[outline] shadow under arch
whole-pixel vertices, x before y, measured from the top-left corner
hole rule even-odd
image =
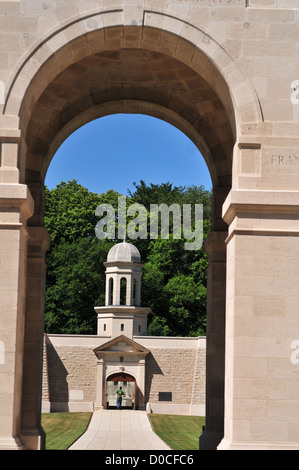
[[[42,224],[42,204],[37,203],[41,196],[43,183],[48,166],[56,150],[67,137],[79,127],[96,118],[115,113],[141,113],[162,119],[173,125],[186,134],[195,144],[203,156],[209,169],[214,188],[231,188],[233,147],[236,139],[236,126],[232,111],[233,106],[223,80],[222,86],[218,76],[216,89],[192,67],[170,55],[151,48],[125,48],[109,50],[109,43],[106,50],[86,57],[70,65],[57,75],[47,86],[32,107],[33,100],[27,100],[26,94],[21,107],[21,120],[26,149],[22,154],[21,175],[22,182],[28,184],[36,203],[34,216],[30,223],[37,225]],[[176,44],[175,35],[167,33],[170,39]],[[213,79],[219,75],[214,66]],[[220,99],[219,95],[226,93],[226,97]],[[221,210],[216,218],[221,219]],[[185,41],[186,46],[193,47]],[[32,82],[38,81],[36,76]]]
[[[4,108],[8,115],[19,115],[22,141],[20,172],[20,183],[29,183],[32,196],[42,201],[42,190],[38,183],[42,184],[50,161],[59,145],[77,128],[93,119],[117,112],[139,112],[163,119],[174,125],[188,136],[200,150],[209,168],[215,193],[218,187],[231,187],[233,148],[240,132],[240,123],[263,120],[258,98],[253,87],[236,65],[229,52],[202,29],[183,19],[159,11],[143,9],[142,26],[122,25],[124,8],[117,10],[96,11],[76,18],[60,26],[34,45],[19,65],[17,72],[10,80]],[[42,224],[41,205],[36,203],[36,208],[33,225]],[[153,27],[154,18],[167,19],[161,22],[161,28]],[[86,19],[95,19],[91,26],[86,27]],[[221,220],[221,210],[216,217]],[[180,31],[180,35],[174,34],[174,30]]]

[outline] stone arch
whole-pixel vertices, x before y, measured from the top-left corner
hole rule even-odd
[[[95,118],[117,112],[144,113],[163,119],[176,126],[192,139],[204,156],[210,171],[214,187],[213,236],[209,238],[210,274],[210,297],[218,297],[217,313],[210,311],[211,322],[218,331],[215,339],[218,348],[216,352],[221,364],[215,368],[218,383],[223,384],[224,372],[224,332],[225,270],[219,287],[219,279],[214,283],[214,263],[219,274],[219,264],[225,267],[225,245],[226,227],[221,214],[222,205],[232,185],[233,150],[243,123],[262,120],[261,110],[253,88],[236,65],[227,51],[202,30],[180,19],[155,11],[143,11],[142,20],[138,26],[123,25],[123,11],[108,11],[75,20],[61,27],[35,46],[19,66],[18,72],[11,80],[5,101],[4,112],[7,116],[18,116],[20,120],[20,182],[28,186],[34,202],[34,213],[28,222],[29,245],[27,267],[32,267],[38,259],[41,264],[40,273],[27,279],[27,298],[37,303],[37,308],[26,312],[26,322],[40,329],[40,306],[43,302],[43,282],[45,267],[42,263],[48,244],[47,235],[43,228],[43,182],[50,161],[59,145],[77,128]],[[32,391],[34,381],[38,382],[39,372],[31,369],[32,378],[24,368],[23,391],[30,388],[31,398],[24,401],[22,411],[22,426],[30,437],[39,432],[39,409],[32,404],[38,402],[38,386]],[[223,435],[223,408],[218,415],[220,423],[213,424],[218,443]],[[31,342],[25,340],[25,365],[34,352]],[[91,28],[87,24],[89,18],[98,19],[98,24]],[[223,403],[223,390],[218,386],[220,397],[211,397]],[[41,352],[38,338],[35,345],[37,355]],[[213,330],[210,334],[213,349]],[[213,390],[213,376],[210,381]]]
[[[244,77],[242,72],[236,65],[229,52],[201,29],[179,18],[164,14],[160,11],[144,10],[140,26],[123,26],[123,10],[111,11],[107,10],[101,13],[95,12],[75,19],[58,28],[33,47],[26,57],[21,61],[14,76],[10,80],[4,106],[4,113],[21,117],[20,126],[26,138],[26,145],[21,154],[21,182],[28,180],[26,172],[25,155],[31,159],[35,158],[31,151],[33,143],[27,141],[30,133],[30,125],[36,127],[33,114],[40,125],[40,119],[47,119],[48,110],[42,109],[39,116],[35,113],[37,104],[44,93],[49,92],[48,88],[60,74],[66,74],[69,67],[78,68],[83,59],[83,67],[90,66],[90,62],[95,54],[115,53],[119,50],[142,50],[162,54],[183,64],[191,70],[204,81],[201,86],[207,83],[214,89],[225,111],[228,127],[215,123],[215,115],[221,121],[223,113],[218,109],[216,115],[214,110],[213,127],[217,128],[218,135],[209,137],[219,142],[224,139],[223,134],[232,133],[231,140],[236,142],[240,124],[246,122],[259,121],[263,119],[258,98],[252,85]],[[166,120],[178,127],[190,137],[199,148],[207,162],[212,178],[214,186],[223,186],[223,182],[216,181],[219,174],[213,163],[220,154],[219,149],[214,149],[215,156],[211,155],[211,145],[203,136],[202,128],[206,126],[211,129],[211,122],[203,116],[200,123],[201,133],[183,114],[192,115],[193,110],[184,109],[184,113],[173,110],[176,97],[169,104],[166,97],[154,103],[144,90],[144,98],[138,95],[138,100],[134,100],[134,96],[119,96],[122,105],[117,107],[124,112],[144,112]],[[84,99],[81,95],[79,108],[72,116],[70,106],[63,112],[68,114],[64,124],[58,129],[41,129],[37,139],[37,147],[45,143],[47,147],[47,156],[39,172],[44,176],[48,165],[56,149],[74,130],[92,119],[90,113],[92,108],[93,118],[115,112],[116,97],[112,96],[111,102],[106,99],[102,102],[92,102],[87,112],[82,105]],[[209,115],[210,100],[203,100],[204,114]],[[231,145],[223,141],[224,152],[230,152]],[[42,152],[44,159],[45,149],[39,149],[38,153]]]
[[[135,375],[131,372],[129,373],[121,372],[118,370],[110,372],[109,373],[106,378],[106,381],[113,380],[117,378],[121,378],[124,380],[136,381],[137,380]]]
[[[210,259],[209,278],[209,297],[217,298],[217,309],[211,301],[207,310],[211,325],[208,334],[211,342],[210,351],[214,350],[213,368],[207,381],[211,383],[209,395],[223,405],[215,419],[219,421],[210,425],[208,415],[206,429],[217,428],[217,444],[223,436],[224,392],[220,385],[217,389],[217,397],[212,396],[215,391],[213,373],[222,385],[224,381],[224,321],[225,299],[225,268],[225,249],[226,225],[222,219],[222,205],[232,185],[232,169],[233,151],[239,130],[240,122],[246,118],[257,119],[258,110],[253,102],[249,86],[245,94],[244,87],[249,85],[243,81],[242,102],[250,101],[250,107],[237,106],[239,85],[235,87],[235,97],[220,70],[226,70],[225,64],[235,71],[235,67],[229,56],[212,38],[202,44],[201,50],[183,35],[184,23],[181,23],[182,34],[178,37],[172,30],[179,20],[174,19],[169,31],[148,26],[113,26],[80,35],[63,45],[39,66],[39,71],[33,76],[22,101],[18,103],[15,99],[14,92],[29,65],[24,66],[11,89],[6,105],[6,112],[20,113],[22,138],[21,163],[21,181],[29,187],[34,201],[34,214],[28,222],[30,231],[43,226],[43,183],[47,168],[58,146],[76,129],[92,119],[117,112],[144,113],[163,119],[176,126],[192,139],[202,153],[210,170],[213,183],[214,203],[212,231],[218,236],[211,236],[208,242]],[[215,275],[221,271],[221,287]],[[28,296],[31,288],[28,282],[27,286]],[[38,53],[47,45],[45,41]],[[222,325],[221,337],[218,325]],[[213,327],[217,330],[214,337]],[[219,60],[219,68],[215,65]]]
[[[43,79],[34,84],[35,90],[31,89],[29,96],[30,101],[38,96],[49,82],[67,66],[90,54],[99,51],[99,40],[103,43],[109,42],[109,36],[114,49],[127,47],[132,48],[138,43],[139,47],[152,49],[160,43],[161,48],[174,55],[179,56],[184,62],[196,65],[197,56],[205,56],[204,67],[197,63],[199,73],[204,77],[213,78],[214,84],[218,84],[218,91],[225,96],[226,92],[222,89],[221,77],[223,77],[229,88],[234,106],[238,111],[240,122],[263,121],[263,115],[258,96],[254,88],[232,58],[229,49],[225,50],[211,35],[182,18],[154,10],[142,10],[143,19],[134,26],[124,25],[122,9],[116,10],[108,10],[101,12],[96,11],[87,15],[79,16],[71,21],[54,29],[50,34],[32,46],[25,58],[21,59],[7,86],[7,93],[4,102],[3,114],[14,115],[18,116],[23,98],[28,91],[28,86],[41,68],[52,58],[56,59],[55,67],[46,67],[46,71],[43,75]],[[177,39],[175,55],[166,38],[165,46],[161,46],[163,37],[168,34],[173,34]],[[193,50],[190,54],[185,54],[185,43],[189,43]],[[67,47],[68,57],[62,50]]]
[[[208,448],[216,448],[224,425],[214,418],[223,412],[223,362],[218,359],[224,357],[224,302],[226,296],[226,397],[225,436],[218,449],[298,449],[299,429],[297,414],[298,398],[289,391],[297,389],[296,374],[290,359],[290,349],[294,336],[281,338],[278,321],[283,322],[285,334],[298,335],[298,298],[297,283],[299,243],[297,219],[298,209],[298,166],[279,165],[279,160],[298,155],[298,112],[290,95],[291,74],[298,69],[295,32],[299,16],[288,0],[269,2],[263,0],[147,1],[128,0],[74,1],[51,0],[51,2],[2,2],[0,102],[1,140],[0,196],[1,202],[1,246],[10,256],[10,263],[0,263],[1,286],[6,295],[1,296],[2,322],[8,334],[1,338],[5,347],[5,366],[1,368],[1,395],[7,405],[1,412],[0,448],[43,448],[43,434],[40,419],[43,295],[45,271],[45,255],[49,242],[43,223],[43,178],[55,145],[66,138],[73,125],[81,125],[79,116],[88,120],[109,105],[111,112],[132,109],[134,103],[151,115],[159,111],[161,117],[188,131],[202,147],[214,183],[214,213],[213,228],[205,247],[209,257],[207,360],[207,408],[205,437],[211,439]],[[159,86],[154,97],[145,79],[137,81],[143,87],[132,86],[125,80],[121,87],[109,76],[110,89],[93,88],[92,107],[80,108],[87,102],[84,95],[65,106],[61,100],[55,99],[56,116],[49,116],[48,106],[40,108],[59,87],[57,80],[65,80],[68,72],[76,72],[73,79],[88,67],[87,59],[113,60],[120,65],[122,54],[133,54],[143,52],[155,60],[154,73],[159,74]],[[277,388],[277,360],[289,379],[289,388]],[[211,97],[199,102],[203,80]],[[179,89],[198,98],[188,101],[186,94],[179,97]],[[181,78],[194,72],[194,81]],[[47,120],[56,125],[43,126]],[[77,86],[70,82],[70,91]]]
[[[185,23],[173,18],[174,23],[180,24],[181,35],[177,36],[172,32],[150,26],[138,27],[113,26],[79,35],[62,46],[58,40],[63,31],[57,32],[29,55],[30,59],[23,63],[11,84],[5,106],[5,112],[21,115],[20,124],[24,138],[21,154],[20,175],[21,182],[28,183],[32,194],[36,200],[34,225],[42,224],[41,216],[42,206],[41,188],[46,171],[52,157],[59,146],[73,131],[92,119],[116,112],[144,113],[163,119],[176,126],[189,136],[204,156],[211,174],[215,195],[217,187],[231,187],[232,147],[237,138],[239,123],[260,118],[258,104],[250,87],[227,53],[211,38],[201,43],[201,49],[195,46],[189,39],[190,32]],[[124,82],[120,85],[118,72],[109,69],[113,63],[123,61],[128,63],[139,54],[139,64],[130,77],[125,67],[121,71]],[[94,77],[96,61],[107,65],[111,87],[101,87]],[[92,89],[84,92],[84,87],[79,91],[69,80],[70,75],[75,76],[85,71],[86,79],[92,82]],[[46,45],[52,44],[54,36],[61,47],[57,50],[42,54]],[[178,75],[171,87],[167,86],[167,73]],[[153,78],[151,74],[156,74],[160,81],[160,88],[153,91]],[[224,77],[226,69],[227,77],[235,82],[230,89]],[[22,86],[23,100],[17,99],[16,94]],[[141,70],[142,59],[151,67]],[[31,67],[30,85],[25,89],[29,76],[29,63]],[[205,37],[203,31],[197,30],[197,37]],[[61,85],[65,79],[67,84],[67,90]],[[44,103],[52,101],[50,108]],[[71,100],[72,93],[77,99]],[[36,68],[40,71],[34,74]]]

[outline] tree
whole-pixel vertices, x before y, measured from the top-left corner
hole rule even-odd
[[[105,298],[105,269],[103,264],[111,247],[121,240],[99,239],[95,236],[95,227],[98,221],[95,211],[99,204],[110,204],[114,209],[115,224],[117,234],[118,215],[117,210],[119,193],[111,190],[99,195],[90,192],[73,180],[68,183],[62,182],[50,192],[46,187],[45,224],[49,231],[51,239],[51,248],[47,256],[47,278],[45,323],[46,331],[50,333],[65,333],[96,334],[96,315],[94,311],[94,305],[104,305]],[[185,249],[184,239],[175,239],[171,230],[168,239],[162,239],[160,231],[158,238],[151,240],[149,232],[147,239],[129,240],[139,248],[144,266],[142,285],[142,305],[152,307],[148,320],[148,333],[154,335],[191,336],[205,333],[206,283],[207,258],[203,248],[191,251]],[[211,194],[202,187],[178,187],[168,183],[147,186],[142,180],[138,185],[134,183],[135,191],[127,196],[127,207],[135,203],[143,204],[149,212],[151,204],[187,204],[204,204],[204,239],[210,229]]]
[[[196,283],[192,276],[188,276],[183,274],[178,274],[178,275],[170,279],[165,288],[166,291],[169,297],[169,314],[168,323],[171,330],[175,332],[179,332],[179,336],[196,336],[204,334],[206,322],[206,288],[204,285]]]
[[[73,242],[82,238],[88,237],[95,238],[95,228],[98,218],[95,213],[97,206],[104,203],[109,204],[116,208],[118,200],[119,193],[111,190],[99,195],[89,191],[74,180],[67,183],[62,182],[50,191],[46,186],[45,191],[45,224],[50,234],[52,244],[58,243],[62,240]]]
[[[185,336],[205,334],[206,318],[206,289],[208,260],[203,248],[193,251],[185,250],[184,239],[173,239],[171,232],[168,239],[162,239],[160,235],[157,240],[148,241],[140,240],[135,242],[146,260],[144,270],[142,289],[142,297],[143,305],[151,307],[152,311],[149,317],[148,333],[152,335],[162,335]],[[191,187],[174,186],[170,183],[159,185],[152,184],[148,186],[142,180],[139,184],[134,183],[136,190],[131,196],[133,201],[141,203],[150,209],[150,204],[164,204],[170,205],[176,203],[182,208],[183,204],[191,204],[192,208],[197,204],[202,204],[204,217],[203,226],[203,238],[205,239],[210,230],[211,200],[211,193],[202,187],[191,186]],[[192,220],[194,229],[194,214]]]
[[[94,238],[83,238],[72,242],[63,240],[50,251],[47,261],[48,265],[46,299],[45,328],[47,333],[55,333],[94,334],[96,330],[96,314],[93,307],[105,304],[105,276],[103,262],[107,259],[107,254],[112,244],[105,241],[100,241]]]
[[[114,242],[110,240],[98,240],[95,235],[95,226],[98,219],[95,214],[96,207],[101,203],[105,202],[115,206],[118,194],[112,190],[100,195],[90,192],[74,180],[67,183],[63,182],[50,191],[46,187],[45,216],[45,225],[49,232],[51,240],[51,247],[47,255],[46,299],[45,304],[45,330],[49,333],[59,333],[94,334],[96,330],[96,316],[93,306],[105,304],[105,270],[103,263],[107,258],[108,252]]]

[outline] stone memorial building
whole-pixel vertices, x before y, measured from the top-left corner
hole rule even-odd
[[[97,336],[63,335],[45,335],[43,387],[43,411],[92,411],[98,408],[110,408],[116,406],[116,391],[121,385],[125,394],[122,406],[134,409],[149,410],[153,412],[176,414],[193,414],[205,416],[205,375],[206,341],[204,337],[195,338],[167,337],[147,337],[147,315],[151,309],[140,306],[141,292],[141,270],[142,266],[139,251],[130,243],[123,242],[113,246],[108,255],[106,266],[106,306],[95,308],[98,318]],[[125,288],[125,295],[122,302],[121,287]]]
[[[41,425],[44,291],[45,287],[45,256],[50,239],[44,225],[44,180],[50,162],[62,142],[75,130],[94,119],[114,113],[136,113],[149,115],[165,120],[186,134],[202,153],[210,172],[213,186],[212,228],[205,245],[209,260],[208,274],[206,359],[206,427],[201,439],[201,449],[299,449],[299,222],[299,0],[0,0],[0,449],[42,449],[44,444],[44,432]],[[142,397],[142,364],[157,356],[148,339],[138,335],[145,313],[140,312],[137,323],[128,319],[119,322],[126,328],[131,323],[132,334],[103,339],[92,344],[97,397],[87,397],[82,383],[69,384],[69,396],[50,398],[51,402],[100,401],[105,391],[104,372],[113,374],[113,359],[121,349],[125,371],[128,366],[128,357],[134,358],[140,394],[137,400],[154,401],[151,397]],[[118,324],[111,309],[99,310],[99,317],[106,329]],[[150,393],[169,392],[163,384],[156,384],[164,375],[154,374]],[[48,337],[47,344],[58,350],[58,338]],[[194,174],[194,184],[200,184],[200,175]],[[193,378],[199,369],[195,361]]]

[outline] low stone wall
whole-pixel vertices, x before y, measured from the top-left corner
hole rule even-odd
[[[158,349],[152,349],[146,360],[146,402],[150,402],[151,411],[163,413],[164,412],[169,413],[174,410],[179,414],[203,414],[205,402],[205,349],[168,349],[160,348]],[[163,401],[163,395],[160,393],[171,392],[171,401]]]
[[[205,409],[205,339],[187,338],[173,338],[135,337],[134,341],[144,344],[151,351],[146,358],[145,387],[145,403],[149,403],[152,411],[160,413],[191,414],[204,415]],[[93,404],[96,400],[96,375],[97,359],[93,350],[98,344],[107,342],[107,338],[74,336],[50,335],[45,336],[43,374],[43,391],[42,395],[43,407],[43,412],[58,411],[88,411],[93,409]],[[164,401],[160,393],[171,392],[171,400]]]
[[[43,410],[52,411],[71,411],[91,409],[91,403],[95,402],[96,394],[96,364],[97,360],[92,348],[86,347],[77,347],[73,345],[55,346],[49,340],[45,345],[43,383],[42,401],[43,399]],[[47,401],[52,405],[46,406]],[[72,409],[70,409],[70,403],[72,403]]]

